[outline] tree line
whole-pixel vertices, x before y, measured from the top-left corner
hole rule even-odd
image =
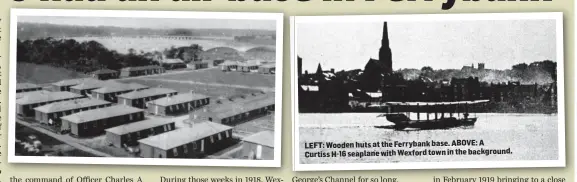
[[[143,66],[157,64],[152,59],[141,54],[136,54],[134,50],[127,54],[122,54],[108,49],[101,44],[95,41],[89,41],[79,42],[73,39],[65,39],[43,38],[32,40],[23,40],[18,39],[17,44],[17,61],[38,64],[44,64],[57,67],[61,67],[79,72],[88,73],[100,69],[105,68],[114,70],[118,70],[124,67]]]

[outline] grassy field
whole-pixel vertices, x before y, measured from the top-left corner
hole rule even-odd
[[[228,87],[214,86],[198,84],[176,83],[151,80],[130,79],[121,81],[127,83],[131,82],[146,85],[152,87],[158,87],[160,86],[164,88],[168,88],[173,89],[181,93],[187,93],[192,90],[196,93],[202,94],[210,96],[214,98],[223,97],[229,97],[233,96],[242,95],[258,92],[260,90],[252,89],[236,88]]]
[[[88,77],[88,75],[61,68],[45,65],[41,65],[29,63],[17,63],[17,72],[16,70],[17,78],[17,82],[20,83],[26,83],[24,82],[39,84],[44,84],[51,83],[67,79],[79,78],[84,77]]]
[[[185,72],[177,74],[167,75],[156,77],[160,79],[179,80],[186,80],[205,83],[215,83],[235,85],[241,85],[255,87],[264,87],[275,88],[275,75],[265,75],[257,73],[228,72],[224,72],[218,69],[207,69],[205,70],[201,70],[189,72]]]

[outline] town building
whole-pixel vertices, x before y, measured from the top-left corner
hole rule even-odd
[[[242,156],[246,156],[250,159],[265,160],[274,160],[274,132],[266,130],[268,131],[262,131],[252,135],[243,138],[242,149]]]
[[[94,78],[101,80],[115,79],[119,78],[119,72],[114,70],[108,69],[101,69],[96,71],[95,71],[91,73],[91,76]]]
[[[209,104],[210,102],[209,97],[205,95],[200,94],[188,93],[178,94],[173,96],[165,97],[154,100],[147,103],[147,112],[156,115],[164,116],[171,115],[176,115],[186,113]]]
[[[50,90],[55,92],[62,91],[70,91],[70,89],[71,87],[79,84],[89,80],[95,80],[92,78],[79,78],[77,79],[71,79],[63,80],[53,83],[50,84]]]
[[[156,135],[175,130],[175,122],[171,120],[167,119],[149,119],[145,120],[122,125],[106,129],[106,141],[116,147],[134,146],[138,146],[138,140]]]
[[[17,83],[16,93],[26,92],[37,91],[42,90],[42,87],[35,84],[29,83]]]
[[[127,77],[142,76],[147,75],[160,74],[165,73],[165,68],[162,67],[157,65],[148,65],[150,66],[131,67],[127,67],[122,69],[120,75],[120,77]]]
[[[130,92],[123,94],[117,96],[118,100],[118,103],[121,104],[144,109],[146,108],[146,103],[149,101],[155,100],[163,97],[167,97],[175,95],[179,94],[178,93],[178,92],[174,90],[166,88],[151,88],[149,89],[145,89],[143,90]]]
[[[206,111],[191,113],[191,120],[206,120],[223,124],[228,125],[235,125],[247,121],[260,117],[264,116],[269,114],[269,111],[274,111],[275,101],[274,94],[258,94],[260,95],[248,96],[244,98],[239,98],[230,103],[222,104],[217,104],[206,110]]]
[[[124,105],[114,105],[114,106],[84,111],[73,114],[67,116],[61,117],[61,131],[69,131],[71,135],[78,137],[83,137],[96,136],[104,133],[104,130],[112,127],[135,122],[140,121],[145,119],[144,110]]]
[[[259,68],[258,68],[260,73],[265,74],[274,74],[276,70],[274,69],[276,69],[276,65],[273,63],[271,64],[267,64],[259,66]]]
[[[222,71],[236,71],[238,68],[238,63],[234,61],[232,61],[228,60],[224,62],[219,65]]]
[[[59,92],[39,91],[35,91],[37,92],[22,93],[21,92],[19,96],[16,100],[16,113],[21,116],[26,117],[34,117],[35,113],[34,108],[55,102],[71,100],[76,99],[83,98],[84,96],[77,94],[69,92]]]
[[[481,70],[485,70],[485,63],[478,63],[478,68],[476,69]]]
[[[108,107],[113,105],[113,103],[102,100],[86,98],[81,98],[83,99],[79,99],[57,102],[53,103],[34,108],[35,112],[35,118],[38,122],[50,125],[60,126],[60,117],[65,116],[84,111],[100,108]]]
[[[138,91],[150,88],[146,85],[142,85],[137,83],[128,83],[126,84],[112,85],[108,85],[91,91],[92,97],[93,98],[104,100],[115,103],[117,103],[118,99],[117,96],[123,94],[128,93],[134,91]]]
[[[201,158],[231,146],[234,142],[232,135],[232,127],[212,122],[208,122],[195,123],[191,123],[191,126],[182,128],[172,131],[139,140],[140,153],[140,157],[149,158]]]
[[[173,59],[170,59],[167,58],[160,60],[162,67],[167,70],[176,69],[178,69],[187,68],[187,64],[182,60],[177,58]]]

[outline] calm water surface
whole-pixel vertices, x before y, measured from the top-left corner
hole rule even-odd
[[[299,128],[300,162],[304,164],[325,163],[353,163],[360,162],[364,163],[375,162],[424,162],[498,160],[558,160],[558,115],[534,114],[498,114],[494,113],[474,114],[478,119],[475,126],[466,128],[456,128],[444,130],[422,130],[400,131],[374,126],[382,126],[393,125],[383,117],[377,118],[378,113],[360,113],[324,114],[315,113],[311,114],[299,114],[299,120],[300,124]],[[512,154],[494,155],[473,155],[401,156],[353,157],[317,158],[305,158],[305,152],[324,152],[339,151],[343,149],[305,149],[305,143],[312,142],[375,142],[390,141],[406,142],[415,141],[419,142],[428,141],[446,141],[451,142],[458,139],[463,140],[483,140],[485,146],[438,147],[396,148],[344,149],[348,151],[371,151],[375,150],[380,151],[404,149],[421,151],[425,149],[443,150],[450,149],[511,149]]]

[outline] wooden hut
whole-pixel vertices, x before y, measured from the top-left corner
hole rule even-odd
[[[175,122],[171,120],[167,119],[149,119],[141,121],[122,125],[106,129],[106,141],[116,147],[133,146],[138,145],[138,140],[160,134],[171,131],[175,130]]]
[[[178,94],[173,96],[165,97],[151,101],[147,102],[147,112],[156,115],[164,116],[171,115],[176,115],[189,112],[209,104],[210,102],[209,97],[205,95],[199,94],[187,93],[182,94]]]
[[[174,90],[166,88],[149,88],[151,89],[146,89],[138,91],[135,91],[127,93],[120,95],[116,96],[118,97],[118,103],[121,104],[144,109],[146,108],[146,103],[149,101],[155,100],[160,98],[165,97],[176,95],[178,94],[178,92]]]
[[[234,142],[232,135],[232,127],[212,122],[203,122],[199,123],[194,123],[189,127],[182,128],[172,131],[142,139],[138,141],[140,144],[140,156],[147,158],[201,158],[231,146]]]
[[[85,111],[62,117],[61,118],[62,122],[61,131],[70,131],[70,134],[77,137],[83,137],[96,136],[104,133],[105,129],[125,124],[139,121],[144,120],[144,110],[124,105],[113,105],[115,106],[108,107]]]

